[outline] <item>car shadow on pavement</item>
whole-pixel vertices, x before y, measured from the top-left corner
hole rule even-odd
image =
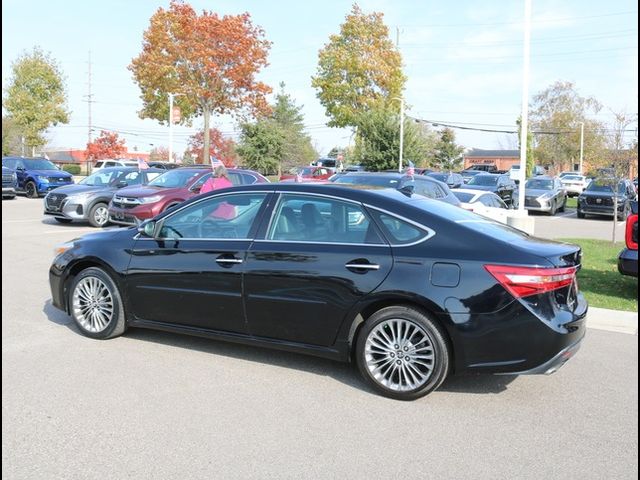
[[[259,346],[252,346],[160,331],[137,328],[131,328],[122,336],[126,338],[173,347],[198,351],[215,356],[221,356],[286,368],[294,369],[318,375],[330,377],[350,387],[374,394],[376,392],[365,383],[353,363],[344,363],[307,355],[277,350]],[[506,390],[508,385],[517,376],[468,375],[450,376],[438,390],[446,392],[480,394],[495,394]],[[50,299],[44,303],[43,312],[51,322],[67,328],[76,334],[82,336],[71,317],[53,306]]]

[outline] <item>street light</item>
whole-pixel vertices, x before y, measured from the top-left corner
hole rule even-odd
[[[400,103],[400,133],[399,156],[399,172],[402,172],[403,158],[403,153],[404,131],[404,99],[399,97],[392,97],[392,100],[398,100]]]
[[[583,173],[583,162],[584,140],[584,122],[579,122],[581,126],[580,137],[580,146],[579,165],[579,169],[581,176]]]
[[[525,0],[524,25],[523,66],[522,99],[520,142],[520,185],[518,197],[518,209],[521,213],[525,213],[525,190],[527,163],[526,154],[527,156],[528,112],[529,69],[530,53],[531,15],[531,0]]]

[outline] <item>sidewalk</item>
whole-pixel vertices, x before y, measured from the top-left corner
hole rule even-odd
[[[638,314],[634,312],[621,311],[590,307],[587,317],[587,327],[597,329],[630,334],[637,335],[638,331]]]

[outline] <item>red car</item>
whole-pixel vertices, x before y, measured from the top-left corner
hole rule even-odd
[[[299,173],[302,178],[304,182],[315,181],[319,181],[328,180],[335,172],[328,168],[324,167],[314,166],[307,167],[301,168],[297,174],[284,174],[280,176],[280,181],[291,180],[295,180]]]
[[[198,195],[203,185],[212,174],[211,167],[200,166],[184,167],[170,170],[143,186],[136,186],[121,188],[114,196],[109,205],[109,218],[112,223],[124,225],[137,225],[147,219],[152,218],[164,211],[194,196]],[[258,183],[269,183],[267,179],[258,173],[250,170],[230,169],[228,172],[229,178],[234,185],[246,185]]]

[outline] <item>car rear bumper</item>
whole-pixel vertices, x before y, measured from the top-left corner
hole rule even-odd
[[[454,317],[453,343],[456,347],[456,372],[507,374],[545,373],[569,359],[577,349],[573,347],[581,341],[585,334],[588,305],[583,295],[578,294],[573,309],[542,301],[533,304],[533,309],[525,302],[515,301],[500,311],[489,314]],[[461,323],[463,319],[468,321]]]
[[[638,277],[638,251],[625,248],[620,254],[618,258],[618,268],[619,272],[623,275],[629,276]]]
[[[570,359],[575,355],[581,346],[582,338],[575,343],[563,349],[556,355],[543,364],[528,370],[512,373],[518,375],[541,374],[548,375],[554,373],[566,363]]]

